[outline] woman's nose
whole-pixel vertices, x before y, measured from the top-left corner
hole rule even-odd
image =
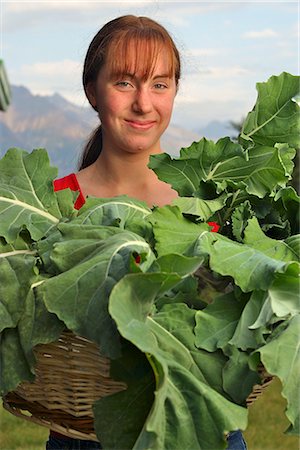
[[[134,112],[140,113],[144,114],[150,112],[152,108],[152,105],[151,96],[147,88],[142,87],[138,89],[137,89],[135,93],[135,97],[133,103],[133,108]]]

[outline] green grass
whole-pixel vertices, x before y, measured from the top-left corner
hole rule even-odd
[[[281,387],[278,380],[274,380],[261,397],[249,408],[249,426],[244,434],[249,450],[299,450],[299,440],[297,437],[284,435],[284,431],[288,426],[288,422],[284,414],[286,403],[280,394]],[[48,434],[48,430],[44,427],[33,424],[25,420],[16,417],[1,408],[0,411],[0,450],[44,450]]]
[[[0,412],[0,450],[45,450],[45,446],[49,432],[48,432],[47,428],[32,423],[26,420],[16,417],[4,410],[1,405]]]
[[[244,434],[249,450],[300,450],[300,441],[298,437],[284,434],[284,431],[288,428],[289,423],[285,415],[286,401],[281,395],[281,385],[279,379],[274,379],[270,385],[266,389],[262,396],[255,401],[249,408],[249,424],[247,429]]]

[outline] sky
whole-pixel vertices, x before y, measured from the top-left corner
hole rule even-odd
[[[104,23],[120,15],[131,14],[148,16],[164,25],[172,36],[181,54],[183,70],[171,123],[195,131],[212,121],[241,121],[254,106],[256,99],[256,82],[266,82],[270,76],[286,71],[295,75],[299,75],[299,1],[208,1],[130,1],[50,1],[20,1],[0,0],[1,37],[0,42],[0,56],[4,61],[10,84],[27,86],[33,94],[48,95],[58,93],[78,105],[88,107],[81,84],[82,64],[90,41]]]

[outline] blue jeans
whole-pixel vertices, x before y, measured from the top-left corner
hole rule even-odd
[[[226,450],[247,450],[247,446],[245,441],[244,440],[242,433],[240,430],[238,430],[236,431],[230,432],[227,437],[227,440],[228,444],[226,448]]]
[[[68,439],[58,438],[50,436],[46,446],[46,450],[91,450],[95,450],[102,449],[101,445],[97,442],[84,440],[72,439]],[[242,434],[240,430],[229,433],[227,438],[228,444],[226,450],[248,450]]]
[[[102,448],[99,442],[92,441],[88,440],[83,440],[67,438],[66,439],[62,438],[55,437],[50,435],[46,445],[46,450],[97,450]]]

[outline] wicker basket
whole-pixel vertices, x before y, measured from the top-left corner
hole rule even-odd
[[[126,384],[110,379],[110,360],[102,356],[97,345],[86,339],[75,335],[69,331],[64,331],[57,342],[46,344],[42,344],[35,347],[35,353],[37,360],[35,381],[33,383],[25,382],[21,383],[16,390],[7,394],[3,400],[4,408],[15,415],[44,426],[72,438],[97,441],[93,423],[92,405],[94,401],[103,397],[126,389]],[[247,406],[251,404],[261,395],[272,379],[261,366],[260,373],[263,381],[262,385],[256,385],[247,400]]]
[[[255,402],[257,398],[261,396],[266,388],[267,388],[274,378],[273,376],[268,373],[265,369],[263,365],[259,365],[258,372],[262,381],[261,380],[261,384],[254,385],[251,393],[246,400],[246,403],[247,407],[248,407]]]
[[[26,382],[21,383],[16,390],[7,394],[3,400],[4,408],[13,414],[49,428],[72,438],[85,439],[98,441],[94,431],[92,405],[94,401],[103,397],[126,389],[126,384],[110,379],[110,360],[100,354],[98,345],[69,331],[64,331],[58,341],[48,344],[42,344],[35,347],[35,355],[37,359],[36,370],[36,377],[34,383]]]

